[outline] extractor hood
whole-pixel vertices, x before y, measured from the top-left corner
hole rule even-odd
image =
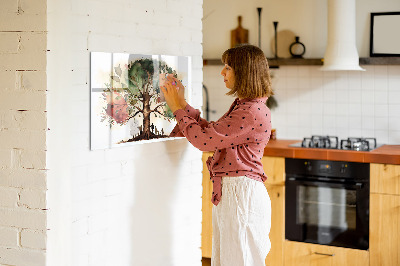
[[[327,46],[324,57],[323,65],[320,70],[327,71],[353,70],[362,71],[366,71],[359,66],[359,57],[356,46],[356,7],[355,0],[328,0],[328,33]]]

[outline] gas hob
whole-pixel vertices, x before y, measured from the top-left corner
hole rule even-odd
[[[336,136],[324,136],[314,135],[310,137],[305,137],[302,141],[288,146],[295,147],[310,148],[333,149],[345,150],[364,151],[370,151],[377,148],[377,147],[382,146],[377,144],[376,138],[352,137],[345,139],[338,140],[340,139]]]

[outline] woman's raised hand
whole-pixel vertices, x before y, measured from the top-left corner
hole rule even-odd
[[[183,93],[183,100],[185,104],[186,102],[184,99],[184,88],[182,84],[177,82],[178,80],[169,76],[168,77],[163,86],[161,86],[161,90],[163,91],[165,99],[172,112],[175,112],[176,110],[185,108],[185,106],[187,106],[182,104],[182,96],[181,96]],[[180,85],[181,85],[183,89],[181,89]]]
[[[178,90],[178,98],[179,96],[180,105],[184,108],[186,107],[187,103],[185,99],[185,88],[179,79],[176,78],[171,75],[167,78],[171,80],[171,81],[175,83]]]

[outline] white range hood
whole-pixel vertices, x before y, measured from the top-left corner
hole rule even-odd
[[[355,0],[328,0],[328,41],[326,51],[324,57],[323,65],[319,70],[328,71],[353,70],[362,71],[366,71],[359,66],[359,57],[356,46],[356,21],[355,17],[356,13],[355,6],[356,8]]]

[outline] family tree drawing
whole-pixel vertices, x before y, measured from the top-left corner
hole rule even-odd
[[[175,63],[179,61],[182,62],[182,58],[174,57],[129,55],[123,60],[118,60],[113,57],[109,72],[105,74],[109,76],[104,78],[104,73],[98,69],[97,72],[102,73],[103,78],[97,82],[105,81],[102,89],[92,88],[92,103],[98,107],[92,106],[92,118],[100,121],[101,125],[97,125],[98,128],[103,127],[102,131],[104,132],[104,126],[108,127],[112,131],[119,132],[114,134],[110,133],[108,137],[113,142],[104,145],[112,146],[125,143],[164,138],[168,138],[174,118],[173,114],[164,100],[163,94],[160,88],[168,75],[179,78],[178,71],[182,64]],[[92,139],[102,139],[93,135],[97,133],[93,131],[93,120],[92,123]],[[188,64],[184,62],[182,72],[188,71]],[[92,70],[92,79],[97,78],[93,75],[96,70],[95,66],[91,66]],[[92,53],[92,57],[97,55]],[[103,139],[108,138],[105,135]],[[95,104],[93,101],[95,97]]]

